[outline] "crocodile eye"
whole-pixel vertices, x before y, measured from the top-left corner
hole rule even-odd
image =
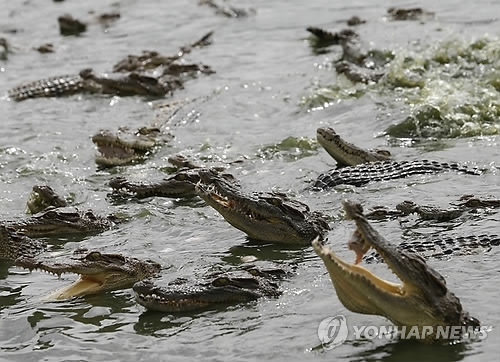
[[[259,271],[255,268],[250,268],[252,269],[247,269],[247,272],[252,275],[254,276],[258,276],[260,275]]]
[[[92,252],[91,252],[84,258],[91,261],[96,261],[101,259],[101,253],[96,251]]]
[[[480,202],[479,199],[475,198],[472,198],[470,199],[464,204],[468,207],[476,207],[480,206]]]
[[[212,283],[212,285],[217,286],[225,286],[229,284],[230,283],[229,278],[225,277],[217,277]]]
[[[186,179],[186,175],[183,173],[179,174],[178,173],[175,177],[176,180],[181,181],[185,181]]]

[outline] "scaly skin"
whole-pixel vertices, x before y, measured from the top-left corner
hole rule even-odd
[[[403,250],[407,252],[415,253],[426,259],[430,258],[443,259],[451,258],[459,256],[470,255],[476,253],[486,252],[492,248],[500,245],[500,236],[496,234],[482,234],[480,235],[456,236],[447,236],[443,235],[433,236],[422,239],[415,239],[405,240],[396,246],[398,250]],[[374,251],[362,257],[366,263],[374,263],[383,261],[379,254]]]
[[[16,266],[31,270],[40,270],[55,274],[59,276],[64,273],[71,273],[79,275],[79,279],[69,286],[52,292],[46,299],[64,299],[76,296],[92,294],[108,290],[122,289],[130,287],[135,283],[143,279],[153,277],[159,273],[161,267],[158,263],[148,260],[143,261],[135,258],[127,257],[117,254],[107,254],[96,251],[86,252],[79,251],[73,258],[64,258],[60,260],[51,256],[39,257],[20,257],[15,262]]]
[[[338,135],[333,128],[329,127],[317,128],[317,140],[323,147],[337,162],[341,166],[352,166],[364,163],[388,160],[390,159],[390,152],[385,150],[368,150],[358,147],[351,143],[347,142]]]
[[[171,90],[168,84],[163,84],[156,78],[143,75],[136,73],[130,73],[124,76],[114,77],[109,77],[106,75],[99,75],[94,73],[92,69],[88,68],[80,72],[83,88],[90,93],[101,94],[108,94],[122,96],[133,96],[137,95],[157,97],[161,97],[168,93]]]
[[[22,101],[30,98],[67,96],[79,93],[92,93],[128,96],[141,95],[151,97],[162,97],[166,94],[182,86],[186,75],[194,76],[200,73],[209,74],[214,72],[209,66],[193,64],[175,64],[183,55],[191,52],[193,48],[209,45],[211,41],[212,32],[209,32],[200,39],[189,45],[182,47],[173,57],[164,57],[155,52],[146,52],[140,56],[129,56],[115,65],[113,72],[120,72],[126,71],[131,73],[121,76],[109,76],[105,74],[96,74],[89,68],[83,70],[78,74],[56,76],[23,84],[8,91],[8,97],[16,101]],[[165,67],[162,75],[157,78],[140,73],[160,66]]]
[[[131,182],[123,177],[117,177],[110,180],[109,184],[114,190],[119,192],[123,190],[132,194],[138,198],[143,198],[155,196],[160,197],[180,198],[189,197],[193,197],[197,195],[195,189],[196,184],[200,181],[199,171],[203,169],[183,169],[168,177],[157,182],[143,183]],[[226,181],[236,183],[236,179],[230,174],[220,174]]]
[[[482,208],[491,209],[500,207],[500,200],[496,199],[483,199],[476,197],[473,195],[463,195],[460,199],[458,204],[452,203],[453,207],[446,209],[430,205],[418,205],[412,201],[405,200],[397,205],[395,210],[386,208],[385,206],[377,206],[365,215],[369,219],[381,219],[393,217],[399,217],[408,215],[412,213],[416,213],[420,217],[425,220],[449,221],[459,217],[466,211],[471,211],[476,212],[476,210]]]
[[[82,92],[84,91],[83,82],[82,78],[78,75],[65,75],[61,76],[57,76],[23,84],[8,91],[8,97],[16,101],[22,101],[30,98],[67,96]]]
[[[369,223],[363,214],[361,205],[345,200],[343,204],[347,219],[354,220],[357,228],[350,243],[361,254],[372,248],[378,252],[391,270],[400,280],[402,284],[397,284],[386,281],[378,277],[363,267],[345,262],[316,239],[312,243],[314,250],[322,259],[327,269],[339,299],[346,308],[356,313],[377,315],[385,317],[390,320],[398,327],[406,327],[408,331],[415,325],[419,330],[421,336],[424,326],[432,326],[432,333],[426,333],[426,340],[432,340],[436,338],[437,327],[456,326],[479,328],[479,321],[471,317],[463,309],[459,299],[447,288],[445,278],[433,269],[418,255],[398,249],[383,238]]]
[[[196,187],[197,194],[224,217],[226,221],[236,228],[246,233],[251,239],[296,245],[308,245],[318,234],[322,239],[330,228],[323,215],[318,212],[310,212],[309,207],[303,203],[290,199],[286,195],[278,193],[244,193],[233,183],[229,183],[216,172],[209,170],[199,170],[200,180]]]
[[[94,214],[91,210],[81,211],[73,207],[59,208],[50,207],[42,212],[25,219],[12,221],[3,222],[6,226],[23,234],[30,237],[40,237],[52,235],[76,234],[85,233],[91,234],[107,230],[114,226],[117,221],[114,217],[102,217]]]
[[[278,297],[281,293],[276,282],[285,272],[279,269],[263,270],[254,267],[244,270],[229,272],[222,272],[210,275],[200,282],[190,283],[184,280],[176,281],[164,287],[158,286],[149,281],[143,281],[135,284],[133,288],[137,302],[150,310],[169,313],[178,312],[188,312],[252,301],[264,296],[271,297]]]
[[[463,214],[464,210],[456,207],[445,209],[430,205],[418,205],[412,201],[406,200],[396,205],[396,210],[391,210],[384,207],[377,207],[372,211],[364,215],[369,219],[382,219],[392,217],[406,216],[414,213],[424,220],[449,221],[458,218]]]
[[[0,223],[0,261],[3,260],[13,261],[22,256],[33,257],[41,253],[46,250],[47,246],[44,242],[32,239],[14,229]]]
[[[425,160],[420,160],[416,161],[381,161],[345,167],[340,169],[333,169],[320,175],[312,186],[312,190],[326,190],[339,185],[346,185],[361,186],[370,182],[390,180],[404,178],[414,175],[435,174],[440,172],[451,171],[472,175],[481,175],[482,171],[476,168],[467,168],[467,166],[454,163],[449,163]]]
[[[110,78],[106,75],[97,75],[90,69],[84,69],[77,75],[68,75],[52,77],[45,79],[27,83],[12,89],[8,91],[8,96],[15,101],[21,101],[31,98],[68,96],[78,93],[107,94],[123,96],[130,96],[139,95],[155,97],[162,97],[171,90],[170,84],[160,82],[158,79],[133,73],[123,76]]]

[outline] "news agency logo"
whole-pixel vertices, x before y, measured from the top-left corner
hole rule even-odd
[[[395,337],[402,339],[423,339],[432,338],[454,340],[481,340],[486,338],[488,333],[493,328],[489,326],[474,327],[456,326],[425,326],[399,327],[392,325],[372,326],[360,326],[352,325],[352,335],[354,339],[363,339],[367,340],[380,339],[391,339]],[[337,316],[325,318],[319,325],[317,333],[322,345],[325,350],[330,350],[342,344],[347,340],[349,333],[349,328],[345,315],[335,315]]]
[[[337,316],[327,318],[322,321],[318,327],[318,336],[321,342],[324,349],[329,350],[334,348],[344,343],[348,336],[348,329],[346,317],[342,315],[335,315]]]

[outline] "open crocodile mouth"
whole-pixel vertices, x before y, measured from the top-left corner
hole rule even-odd
[[[284,219],[282,218],[264,215],[256,210],[256,208],[249,206],[249,202],[240,200],[223,195],[218,192],[216,187],[212,184],[208,185],[198,182],[196,185],[196,190],[202,192],[206,201],[211,201],[212,205],[224,216],[230,213],[234,215],[241,215],[245,217],[246,221],[251,222],[257,222],[261,223],[263,222],[271,224],[283,224]]]
[[[244,215],[247,219],[257,221],[263,221],[271,223],[279,222],[279,218],[275,218],[267,217],[260,213],[254,208],[249,207],[247,203],[238,200],[227,196],[221,195],[213,184],[208,185],[198,182],[196,186],[196,192],[202,192],[205,197],[210,200],[216,205],[217,205],[219,210],[224,209],[234,214]]]
[[[312,245],[315,251],[322,259],[330,275],[340,301],[349,309],[359,313],[384,315],[384,311],[379,308],[374,300],[379,296],[383,295],[385,299],[391,298],[398,299],[402,299],[407,293],[407,286],[404,282],[398,283],[394,283],[381,278],[377,276],[367,269],[358,264],[362,257],[371,247],[362,231],[357,228],[348,244],[349,248],[356,253],[356,258],[355,263],[350,263],[345,261],[338,256],[331,250],[323,245],[318,238],[313,240]],[[398,273],[391,267],[391,263],[384,258],[384,253],[377,250],[387,264],[390,270],[399,278]],[[399,301],[404,304],[404,299]]]
[[[58,300],[70,298],[72,297],[90,294],[94,294],[99,292],[106,288],[106,280],[110,277],[103,274],[97,274],[93,275],[80,275],[78,279],[71,284],[67,286],[58,289],[52,292],[48,295],[43,298],[49,300]]]
[[[160,270],[160,265],[149,261],[144,265],[148,269],[152,269],[148,272],[136,272],[126,269],[119,265],[99,266],[83,266],[78,264],[78,259],[75,259],[75,266],[69,266],[51,261],[41,261],[28,257],[20,257],[15,260],[15,265],[32,271],[35,270],[45,272],[60,277],[64,274],[74,274],[78,275],[78,279],[71,284],[58,289],[52,292],[43,299],[48,300],[57,300],[101,292],[107,290],[129,287],[142,278],[141,273],[153,275]],[[100,257],[101,258],[114,258],[118,262],[126,259],[121,256],[112,254],[101,254],[98,252],[92,252],[86,255],[86,258]],[[140,266],[135,267],[140,269]]]
[[[141,135],[137,135],[137,139],[129,141],[109,131],[101,131],[92,137],[92,141],[96,145],[97,150],[100,154],[96,154],[95,162],[100,165],[109,166],[126,164],[143,157],[154,147],[155,142],[151,140],[141,138]]]

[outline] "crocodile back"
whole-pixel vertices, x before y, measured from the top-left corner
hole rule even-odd
[[[48,97],[54,97],[74,94],[83,90],[83,83],[81,77],[78,75],[65,75],[63,76],[52,77],[23,84],[8,91],[8,97],[16,101],[21,101],[29,98]]]

